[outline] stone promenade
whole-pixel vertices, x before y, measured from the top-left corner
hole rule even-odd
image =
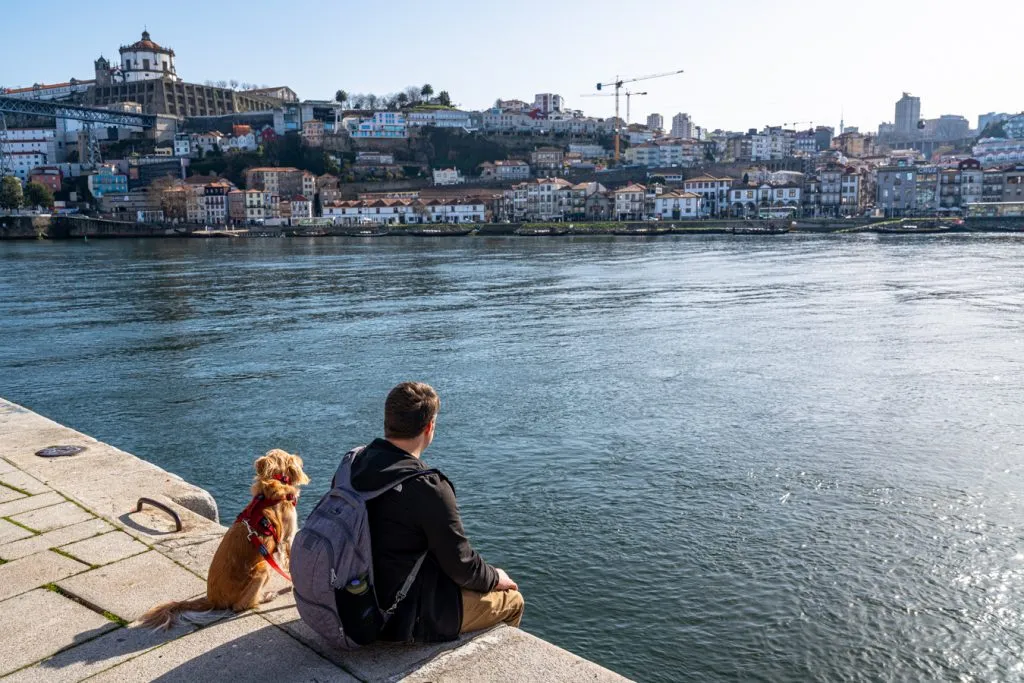
[[[161,602],[204,595],[206,570],[225,528],[216,521],[216,507],[208,493],[145,461],[0,399],[0,679],[1,683],[95,681],[341,681],[459,682],[464,681],[624,681],[622,677],[520,630],[502,626],[456,643],[430,646],[378,645],[345,654],[327,648],[299,619],[289,593],[255,611],[231,616],[202,628],[185,624],[165,633],[138,628],[134,623],[149,607]],[[53,445],[86,446],[86,451],[71,457],[43,458],[35,452]],[[150,497],[172,508],[182,520],[181,532],[167,513],[147,505],[136,513],[138,498]],[[282,578],[270,588],[285,587]]]

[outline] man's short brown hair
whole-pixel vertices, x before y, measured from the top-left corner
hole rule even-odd
[[[386,398],[384,416],[384,438],[415,438],[421,434],[435,417],[439,409],[439,397],[430,385],[419,382],[403,382],[392,389]]]

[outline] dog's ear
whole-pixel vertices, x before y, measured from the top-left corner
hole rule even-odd
[[[276,459],[270,453],[257,459],[254,464],[257,478],[262,480],[270,478]]]
[[[303,485],[308,484],[310,480],[303,470],[303,461],[299,455],[289,455],[288,470],[288,474],[291,480],[294,485]]]

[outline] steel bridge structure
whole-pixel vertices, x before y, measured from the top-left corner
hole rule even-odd
[[[155,127],[157,117],[153,115],[125,112],[76,105],[59,102],[17,98],[0,95],[0,177],[13,172],[13,166],[7,147],[8,137],[5,114],[16,114],[82,121],[89,135],[89,161],[93,163],[97,162],[98,150],[92,134],[92,125],[107,125],[131,127],[146,129]]]

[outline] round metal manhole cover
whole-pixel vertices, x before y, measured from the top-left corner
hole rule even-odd
[[[35,455],[42,457],[54,457],[73,456],[81,453],[87,449],[83,446],[63,445],[58,445],[45,448],[36,452]]]

